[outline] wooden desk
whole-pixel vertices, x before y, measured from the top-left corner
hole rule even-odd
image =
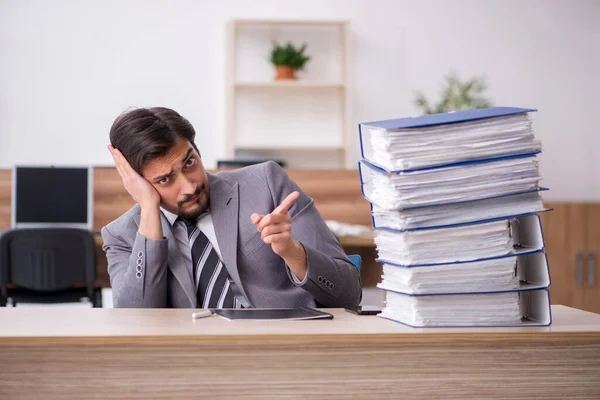
[[[338,309],[332,311],[335,320],[311,321],[228,321],[216,316],[198,320],[191,320],[191,309],[108,309],[18,308],[0,309],[0,398],[6,400],[16,398],[74,399],[89,398],[210,398],[332,398],[415,399],[434,398],[457,399],[600,399],[600,315],[560,306],[553,306],[554,325],[542,328],[415,329],[376,317],[357,316]]]

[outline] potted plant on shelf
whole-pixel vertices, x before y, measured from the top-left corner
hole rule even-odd
[[[275,67],[275,80],[296,79],[295,72],[303,69],[306,64],[310,59],[310,56],[306,56],[304,53],[308,44],[304,44],[298,49],[290,42],[283,46],[275,41],[274,40],[271,52],[270,61]]]

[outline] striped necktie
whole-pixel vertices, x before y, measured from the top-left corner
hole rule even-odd
[[[225,266],[222,262],[206,235],[196,226],[196,221],[181,218],[187,227],[192,259],[194,281],[197,289],[197,300],[198,308],[233,308],[234,302],[234,296],[231,287],[231,280]]]

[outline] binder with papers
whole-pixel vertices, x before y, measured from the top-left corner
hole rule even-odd
[[[549,288],[550,284],[550,277],[546,254],[541,251],[530,254],[513,255],[488,260],[463,263],[454,263],[412,267],[384,264],[382,282],[377,285],[381,289],[409,295],[453,294],[458,287],[462,293],[486,293]]]
[[[535,136],[529,112],[536,110],[510,107],[490,108],[358,124],[362,158],[358,164],[362,195],[371,203],[372,221],[378,261],[383,264],[381,282],[376,286],[386,292],[386,304],[379,316],[415,327],[509,326],[538,326],[551,324],[550,300],[548,291],[551,281],[539,213],[547,211],[539,194],[546,189],[540,186],[541,177],[536,156],[541,150],[541,143]]]
[[[430,207],[421,207],[402,210],[386,210],[371,203],[373,229],[384,228],[400,231],[427,228],[437,228],[454,226],[466,223],[485,220],[490,221],[548,211],[549,209],[544,206],[539,191],[521,194],[505,196],[482,200]]]
[[[534,154],[541,151],[541,142],[534,137],[531,120],[527,114],[536,110],[510,107],[497,107],[485,109],[468,110],[451,113],[428,115],[419,117],[380,121],[359,124],[359,134],[362,158],[389,172],[396,171],[411,171],[438,166],[447,166],[473,160],[490,159],[512,155]]]
[[[539,191],[540,174],[537,160],[530,156],[516,156],[499,159],[478,161],[459,166],[436,168],[410,172],[398,172],[390,173],[363,160],[359,161],[359,172],[362,194],[370,202],[386,210],[398,210],[428,206],[460,203],[464,202]]]
[[[382,263],[403,266],[422,266],[446,263],[460,263],[492,259],[510,255],[515,255],[532,253],[543,249],[544,243],[540,219],[539,215],[535,214],[511,219],[503,219],[491,222],[481,221],[448,228],[424,229],[408,231],[396,231],[388,229],[376,229],[374,240],[377,247],[378,257],[377,261]]]
[[[386,306],[378,316],[396,321],[412,327],[449,327],[484,326],[504,327],[519,326],[546,326],[551,324],[550,297],[547,289],[480,294],[458,294],[419,296],[414,296],[392,292],[386,292]]]

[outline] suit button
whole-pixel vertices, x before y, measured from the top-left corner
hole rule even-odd
[[[136,271],[140,273],[142,272],[142,267],[143,266],[139,265],[136,267]]]
[[[143,256],[143,252],[141,251],[139,251],[138,254],[138,258],[141,258]]]
[[[136,271],[136,276],[139,280],[140,279],[142,278],[142,273],[139,271],[137,273]]]
[[[137,265],[140,266],[142,265],[143,261],[141,258],[138,258],[137,261]]]
[[[323,283],[323,279],[322,276],[318,276],[318,281],[319,283]]]

